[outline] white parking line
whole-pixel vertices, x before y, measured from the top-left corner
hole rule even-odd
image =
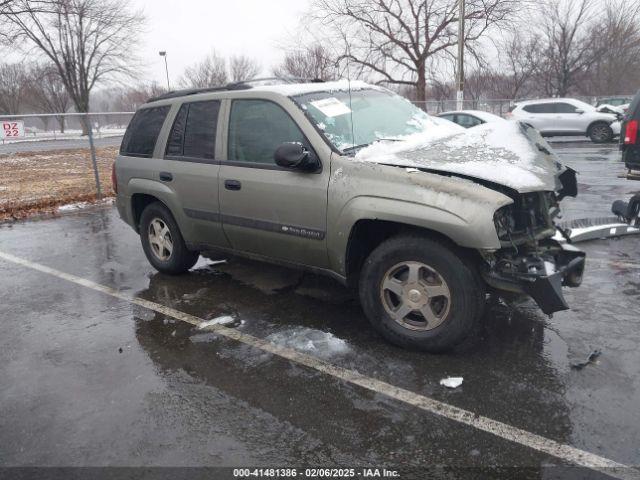
[[[386,396],[433,414],[464,424],[507,440],[560,459],[568,463],[604,473],[617,478],[640,480],[640,471],[631,467],[606,458],[541,436],[513,426],[431,398],[329,363],[314,357],[221,325],[212,325],[204,328],[228,338],[251,346],[349,383]],[[200,318],[157,303],[128,295],[116,289],[70,274],[0,251],[0,258],[10,262],[42,272],[151,310],[195,326],[200,325],[204,320]]]

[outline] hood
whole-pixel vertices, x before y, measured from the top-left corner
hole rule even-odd
[[[419,133],[408,136],[393,142],[385,141],[378,142],[359,151],[356,155],[356,161],[361,161],[408,167],[453,174],[483,180],[508,187],[521,193],[536,191],[558,191],[563,187],[558,177],[566,170],[548,144],[535,129],[517,121],[504,121],[506,122],[488,123],[468,129],[458,129],[439,122]]]

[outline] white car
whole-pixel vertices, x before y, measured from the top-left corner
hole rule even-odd
[[[584,102],[570,98],[549,98],[542,100],[530,100],[517,103],[510,112],[509,118],[522,121],[538,129],[542,135],[549,137],[558,136],[582,136],[589,137],[593,143],[601,143],[610,142],[616,135],[620,135],[620,124],[615,114],[598,112],[595,107]]]
[[[601,143],[610,142],[615,136],[620,134],[620,124],[615,114],[598,112],[595,107],[579,100],[567,98],[548,99],[525,101],[517,103],[510,113],[510,118],[524,122],[538,129],[543,136],[587,136],[595,143]]]
[[[459,110],[439,113],[438,117],[451,121],[465,128],[469,128],[478,125],[486,123],[503,122],[506,120],[501,117],[488,112],[477,110]]]

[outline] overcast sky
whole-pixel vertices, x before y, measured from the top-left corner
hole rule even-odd
[[[166,84],[163,59],[157,54],[161,50],[166,50],[171,84],[173,88],[187,65],[200,60],[212,49],[223,55],[244,54],[254,58],[260,62],[266,75],[270,73],[271,66],[281,60],[282,54],[278,46],[287,41],[288,33],[295,32],[309,0],[131,0],[132,7],[142,9],[147,18],[147,32],[141,35],[141,56],[147,66],[146,78]]]

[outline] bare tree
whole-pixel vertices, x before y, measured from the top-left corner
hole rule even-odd
[[[542,26],[541,30],[542,44],[542,55],[538,63],[537,76],[541,83],[546,94],[552,96],[566,96],[577,84],[579,78],[604,54],[605,50],[591,33],[591,28],[596,18],[597,8],[596,0],[552,0],[545,7],[542,13]]]
[[[11,64],[0,64],[0,113],[13,114],[20,114],[25,101],[27,90],[27,74],[26,69],[22,63],[15,63]]]
[[[336,70],[336,58],[322,45],[317,43],[305,48],[289,51],[285,54],[285,58],[281,64],[273,69],[274,75],[281,77],[288,77],[312,79],[317,79],[327,81],[335,78]]]
[[[580,76],[578,89],[581,93],[590,95],[629,94],[636,91],[640,82],[640,3],[620,0],[610,0],[601,14],[591,26],[590,34],[597,45],[594,50],[602,53],[588,69],[583,72]]]
[[[77,111],[88,112],[90,103],[90,94],[96,84],[122,76],[134,75],[135,60],[134,49],[144,19],[140,13],[132,12],[125,0],[13,0],[3,7],[1,20],[3,28],[7,28],[12,39],[38,51],[54,65]]]
[[[491,95],[495,98],[517,99],[534,91],[533,79],[540,57],[538,37],[526,38],[521,31],[516,31],[498,44],[498,59],[497,64],[493,69],[493,79]]]
[[[228,83],[228,77],[225,58],[212,51],[205,59],[186,68],[180,83],[184,88],[201,88],[222,86]]]
[[[147,102],[149,99],[160,95],[166,93],[166,88],[156,82],[152,82],[147,84],[141,84],[131,87],[123,88],[113,91],[111,95],[110,108],[113,108],[118,111],[134,111],[141,105]]]
[[[261,70],[260,65],[253,59],[244,55],[238,55],[234,56],[231,56],[229,60],[229,71],[231,82],[240,82],[253,79],[253,78],[257,77]]]
[[[383,83],[413,86],[416,90],[416,100],[424,101],[427,82],[427,70],[432,57],[456,54],[452,51],[457,44],[458,0],[314,0],[315,20],[323,23],[326,29],[333,32],[333,42],[342,41],[344,52],[341,57],[358,66],[361,71],[373,72],[380,77]],[[522,8],[522,1],[512,0],[466,0],[464,39],[469,48],[493,26],[508,22],[518,9]]]
[[[29,103],[33,107],[40,113],[64,113],[70,108],[70,96],[65,87],[59,75],[57,69],[48,63],[47,65],[35,65],[29,71],[27,88],[29,93]],[[65,127],[65,117],[60,115],[57,119],[61,132],[64,133]],[[46,128],[48,123],[47,117],[43,117],[43,122]]]

